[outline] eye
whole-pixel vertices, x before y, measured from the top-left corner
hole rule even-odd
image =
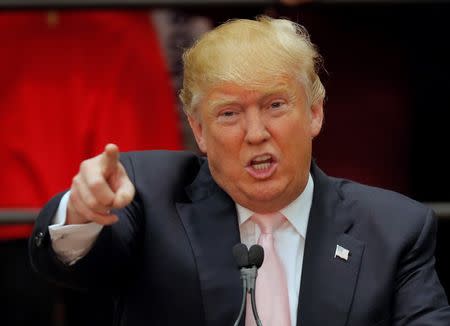
[[[220,111],[217,116],[217,120],[222,123],[231,123],[237,121],[239,115],[239,111],[234,109],[227,109]]]
[[[280,101],[273,101],[275,102],[271,102],[270,107],[275,109],[279,108],[283,106],[284,102]]]
[[[271,109],[275,110],[279,110],[285,108],[287,106],[287,102],[285,100],[281,100],[275,100],[270,102],[269,107]]]
[[[232,111],[224,111],[220,113],[220,117],[221,116],[226,118],[231,117],[237,114],[236,112]]]

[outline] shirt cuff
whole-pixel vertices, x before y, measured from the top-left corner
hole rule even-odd
[[[95,223],[65,225],[66,220],[68,200],[70,195],[70,190],[62,197],[57,211],[53,219],[53,224],[48,227],[53,249],[58,257],[64,264],[72,265],[82,258],[88,253],[103,227],[102,225]]]

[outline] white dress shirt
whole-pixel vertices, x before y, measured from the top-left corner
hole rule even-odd
[[[296,325],[298,299],[300,287],[306,233],[313,196],[314,184],[311,175],[309,175],[308,182],[302,194],[286,207],[280,211],[288,220],[274,233],[275,248],[280,258],[286,273],[287,280],[291,321],[291,325]],[[49,230],[53,249],[60,260],[67,264],[71,265],[87,254],[102,229],[101,225],[93,223],[78,225],[65,225],[67,204],[71,192],[67,192],[63,197],[53,220],[53,225],[49,226]],[[260,233],[259,227],[249,218],[255,213],[236,203],[241,241],[249,247],[257,243]]]
[[[298,300],[300,287],[306,233],[309,217],[310,210],[312,203],[314,184],[310,174],[308,182],[302,194],[286,207],[279,212],[288,219],[273,234],[275,242],[275,249],[280,258],[286,273],[291,321],[291,325],[296,325]],[[241,242],[249,246],[256,244],[260,234],[259,226],[249,218],[255,213],[237,204],[236,205],[238,214]]]

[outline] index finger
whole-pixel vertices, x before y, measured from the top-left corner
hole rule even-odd
[[[114,144],[107,144],[105,147],[103,154],[102,152],[101,161],[102,169],[106,176],[112,173],[116,170],[118,166],[119,158],[120,154],[118,146]]]

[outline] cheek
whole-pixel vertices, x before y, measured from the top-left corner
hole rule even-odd
[[[231,150],[239,147],[243,139],[242,135],[242,131],[237,127],[225,127],[221,126],[217,127],[212,126],[208,132],[207,141],[208,139],[209,143],[215,147],[214,150],[224,149]],[[223,152],[227,151],[221,150]]]
[[[217,171],[231,170],[235,168],[237,164],[240,164],[240,153],[243,139],[242,134],[237,128],[228,127],[216,128],[211,127],[205,134],[205,138],[208,148],[207,155],[213,168]]]
[[[308,120],[300,119],[287,119],[284,123],[276,128],[277,131],[276,136],[277,142],[280,147],[284,157],[290,161],[294,165],[298,166],[299,162],[306,159],[310,156],[312,139],[310,125],[308,124]]]

